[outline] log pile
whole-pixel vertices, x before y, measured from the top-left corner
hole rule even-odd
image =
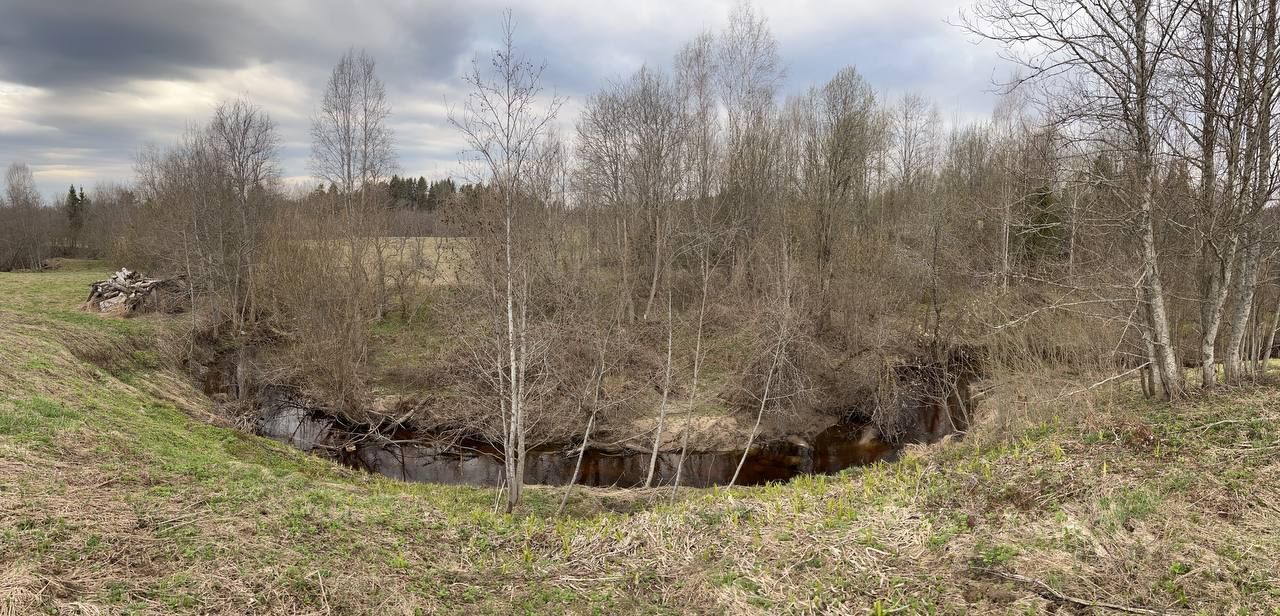
[[[127,315],[146,310],[156,310],[164,312],[173,312],[183,297],[186,287],[182,277],[170,279],[145,277],[137,272],[122,268],[109,279],[92,283],[89,296],[84,305],[83,309],[105,313],[115,313]]]

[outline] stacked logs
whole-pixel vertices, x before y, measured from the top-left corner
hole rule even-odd
[[[144,278],[140,273],[123,268],[108,279],[92,283],[89,296],[84,305],[84,309],[100,312],[115,312],[125,314],[131,314],[147,308],[168,312],[173,310],[173,300],[181,298],[185,285],[181,278],[171,279]]]

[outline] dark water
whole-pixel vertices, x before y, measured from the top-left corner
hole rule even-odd
[[[504,468],[500,452],[487,442],[466,440],[446,446],[428,444],[430,435],[396,434],[396,443],[367,441],[357,442],[350,433],[322,414],[296,405],[278,404],[264,408],[259,420],[259,433],[305,450],[333,457],[348,465],[407,481],[494,486],[502,482]],[[852,467],[895,458],[897,450],[881,441],[865,426],[837,425],[824,430],[809,445],[788,441],[760,442],[748,454],[736,484],[754,485],[787,480],[801,474],[832,473]],[[576,483],[593,486],[633,487],[643,485],[650,459],[649,452],[619,452],[587,447]],[[544,446],[530,452],[526,464],[526,483],[564,486],[572,480],[578,453],[576,446]],[[743,454],[739,451],[689,452],[683,464],[681,485],[703,487],[728,484]],[[655,473],[655,485],[670,485],[674,481],[680,454],[660,452]]]

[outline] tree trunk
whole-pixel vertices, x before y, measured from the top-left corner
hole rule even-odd
[[[1073,191],[1069,211],[1070,222],[1068,230],[1069,234],[1068,255],[1068,264],[1067,271],[1069,277],[1074,277],[1075,272],[1077,235],[1078,233],[1078,204],[1079,196],[1077,192]]]
[[[700,373],[702,341],[706,304],[710,275],[710,258],[704,245],[701,252],[702,284],[696,331],[692,380],[689,397],[689,412],[693,411],[696,406],[697,395]],[[687,456],[689,429],[688,421],[686,421],[681,434],[681,448],[672,489],[672,500],[676,496],[682,477],[683,467]]]
[[[1239,256],[1239,264],[1233,300],[1234,309],[1230,322],[1230,333],[1227,346],[1224,350],[1224,369],[1226,382],[1239,381],[1244,375],[1244,364],[1243,345],[1252,310],[1254,292],[1256,288],[1261,246],[1251,232],[1247,237],[1248,244]]]
[[[764,389],[757,412],[755,422],[737,466],[727,487],[733,487],[736,483],[746,459],[750,452],[761,423],[764,411],[768,403],[771,386],[782,352],[784,335],[780,326],[778,339],[775,345],[773,357],[771,361]]]
[[[1216,385],[1216,341],[1230,284],[1231,266],[1239,236],[1232,230],[1227,254],[1220,254],[1215,241],[1218,214],[1216,201],[1217,125],[1219,110],[1217,94],[1219,82],[1214,61],[1215,44],[1203,44],[1201,64],[1202,95],[1200,113],[1202,120],[1200,139],[1201,150],[1200,165],[1201,247],[1202,275],[1200,356],[1202,387],[1209,390]],[[1211,42],[1217,38],[1217,10],[1213,1],[1209,0],[1200,5],[1200,35],[1202,41]]]
[[[1260,376],[1265,378],[1275,341],[1275,336],[1277,329],[1280,329],[1280,300],[1278,300],[1277,305],[1273,313],[1270,327],[1266,334],[1264,345],[1259,354],[1260,360]]]
[[[1183,384],[1181,369],[1174,353],[1160,275],[1151,208],[1150,181],[1148,180],[1142,204],[1142,257],[1144,278],[1142,288],[1148,309],[1149,329],[1151,337],[1154,372],[1158,374],[1160,387],[1159,396],[1166,400],[1177,398],[1182,394]]]
[[[599,399],[604,369],[605,349],[602,347],[593,390],[592,410],[584,431],[582,443],[575,464],[573,473],[567,485],[557,512],[557,517],[562,513],[575,485],[578,481],[583,459],[590,442],[590,437],[599,409]]]
[[[655,245],[654,252],[654,264],[650,287],[645,308],[642,315],[642,320],[647,321],[649,317],[656,294],[657,287],[662,271],[662,261],[664,256],[662,251],[663,243],[663,239],[661,227],[661,216],[655,213],[654,230]]]
[[[1275,94],[1275,77],[1277,54],[1277,2],[1270,0],[1267,4],[1263,38],[1267,42],[1263,70],[1258,80],[1260,88],[1257,94],[1255,120],[1248,133],[1244,168],[1246,178],[1252,177],[1242,183],[1249,205],[1249,210],[1244,216],[1245,230],[1243,234],[1246,244],[1241,256],[1236,288],[1235,309],[1231,324],[1232,330],[1226,353],[1226,374],[1228,382],[1243,377],[1243,358],[1241,354],[1245,329],[1250,319],[1262,256],[1262,212],[1273,194],[1272,177],[1272,163],[1275,146],[1270,128]]]
[[[621,218],[622,253],[620,259],[622,272],[621,272],[625,311],[625,320],[629,323],[635,321],[635,300],[629,275],[631,254],[630,250],[629,235],[626,213],[624,211]]]
[[[1007,292],[1011,271],[1010,246],[1010,238],[1012,219],[1012,206],[1007,188],[1008,178],[1003,178],[1002,183],[1005,188],[1002,192],[1001,231],[1001,255],[1000,288],[1001,293]]]
[[[1253,317],[1254,325],[1251,329],[1250,340],[1250,370],[1252,378],[1256,381],[1259,377],[1261,373],[1261,363],[1259,359],[1260,350],[1263,336],[1264,316],[1263,308],[1260,301],[1255,292],[1255,305],[1253,309]]]
[[[1160,370],[1158,368],[1158,356],[1149,325],[1145,325],[1142,329],[1147,355],[1147,366],[1145,370],[1144,394],[1150,397],[1160,396],[1163,389]],[[1150,323],[1149,308],[1144,306],[1144,319]]]
[[[243,401],[247,395],[248,391],[248,369],[247,344],[242,335],[238,337],[238,341],[237,358],[235,367],[236,383],[236,399]]]
[[[1221,257],[1214,257],[1215,263],[1205,265],[1210,268],[1206,275],[1205,288],[1201,300],[1201,323],[1200,352],[1202,387],[1210,389],[1216,385],[1216,344],[1229,291],[1232,277],[1229,259],[1224,264]],[[1234,255],[1236,242],[1233,241],[1228,254]]]
[[[507,214],[504,219],[505,227],[505,295],[507,326],[506,346],[509,364],[508,401],[508,410],[510,414],[505,441],[504,459],[509,483],[507,506],[507,513],[511,512],[520,500],[523,484],[523,468],[518,440],[523,436],[522,416],[518,385],[520,381],[519,364],[517,360],[516,319],[514,296],[514,277],[512,253],[512,220],[510,195],[505,195]]]
[[[666,366],[658,419],[645,484],[646,488],[651,487],[655,473],[664,427],[671,382],[672,364],[673,331],[671,289],[667,288],[667,351]]]

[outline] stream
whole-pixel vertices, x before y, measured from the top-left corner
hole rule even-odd
[[[263,435],[306,451],[332,457],[349,466],[403,480],[419,482],[495,486],[503,482],[504,466],[499,450],[485,440],[465,439],[444,445],[431,444],[434,435],[401,430],[391,439],[363,440],[320,411],[278,400],[260,409],[257,429]],[[848,468],[896,458],[900,450],[870,436],[865,425],[836,424],[821,432],[809,444],[795,439],[757,443],[747,455],[736,484],[755,485],[789,480],[799,475],[835,473]],[[603,487],[637,487],[643,485],[650,460],[649,452],[589,447],[585,450],[576,484]],[[525,483],[563,486],[573,479],[579,449],[575,444],[543,445],[528,452]],[[679,480],[682,486],[703,487],[728,484],[742,456],[742,450],[730,451],[689,451]],[[674,482],[680,454],[659,452],[654,485],[670,485]]]

